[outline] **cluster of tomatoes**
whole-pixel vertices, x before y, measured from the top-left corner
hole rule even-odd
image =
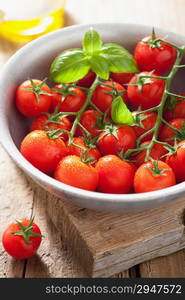
[[[22,154],[30,163],[43,172],[66,184],[79,188],[91,191],[97,191],[105,193],[128,193],[133,191],[137,193],[152,191],[168,187],[185,180],[185,101],[180,98],[169,98],[165,107],[164,118],[169,124],[160,123],[158,138],[160,142],[156,142],[151,150],[149,161],[145,162],[147,147],[153,137],[153,131],[157,118],[157,111],[150,111],[137,114],[137,110],[146,110],[160,104],[165,88],[165,81],[160,76],[170,71],[176,59],[177,50],[173,47],[162,42],[154,44],[153,37],[149,36],[137,43],[134,54],[136,62],[140,70],[139,74],[127,73],[112,73],[109,80],[98,85],[93,94],[90,105],[82,114],[72,139],[72,143],[68,143],[71,131],[76,119],[86,100],[88,91],[97,76],[91,71],[81,80],[74,85],[65,85],[59,84],[50,89],[45,82],[36,79],[26,81],[19,86],[16,92],[16,105],[20,113],[29,118],[35,118],[31,124],[30,131],[21,144],[20,150]],[[115,94],[115,90],[122,96],[123,100],[132,111],[135,121],[134,126],[115,124],[111,119],[111,107]],[[126,159],[123,155],[130,149],[135,149],[137,140],[141,135],[148,132],[141,140],[139,146],[144,148]],[[159,78],[147,78],[143,76],[148,74]],[[168,149],[165,145],[166,141],[172,147]]]

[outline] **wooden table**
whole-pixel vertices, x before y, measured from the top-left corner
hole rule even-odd
[[[86,277],[87,275],[66,249],[61,239],[60,232],[52,222],[52,214],[56,213],[57,200],[28,179],[14,164],[9,158],[2,148],[0,148],[0,235],[8,223],[18,218],[31,216],[32,211],[35,216],[35,220],[40,226],[45,237],[39,250],[36,256],[26,261],[20,261],[9,258],[0,245],[0,277]],[[185,4],[184,0],[130,0],[67,0],[66,15],[66,26],[78,23],[109,22],[126,22],[150,25],[156,27],[158,26],[177,33],[185,34],[185,20],[184,16]],[[165,257],[161,257],[141,264],[119,274],[113,277],[185,277],[185,251],[182,250],[174,254]],[[0,46],[0,66],[16,51],[18,47],[6,41],[2,40]]]

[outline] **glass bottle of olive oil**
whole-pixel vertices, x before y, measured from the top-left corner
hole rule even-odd
[[[0,0],[0,35],[7,39],[17,42],[27,42],[31,40],[49,32],[57,29],[63,26],[64,20],[64,4],[65,0]]]

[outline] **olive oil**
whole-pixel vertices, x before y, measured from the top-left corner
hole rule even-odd
[[[27,42],[42,35],[52,31],[58,29],[63,26],[64,20],[64,0],[0,0],[0,35],[9,40],[16,42]]]

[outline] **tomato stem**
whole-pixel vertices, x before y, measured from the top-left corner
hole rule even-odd
[[[161,76],[143,75],[145,74],[140,75],[140,78],[156,78],[160,79],[165,80],[165,88],[160,104],[154,107],[144,110],[139,110],[137,113],[138,115],[152,111],[156,111],[157,115],[155,126],[151,129],[140,136],[137,140],[136,145],[137,143],[137,148],[135,149],[130,149],[130,150],[126,152],[126,156],[133,155],[131,154],[136,152],[135,150],[139,151],[138,152],[143,150],[143,147],[139,147],[139,145],[143,138],[149,134],[149,133],[153,132],[153,136],[149,144],[147,144],[145,148],[146,152],[145,161],[152,160],[151,156],[150,156],[153,146],[157,143],[164,145],[167,148],[172,151],[172,146],[167,143],[165,143],[158,141],[158,138],[159,130],[161,122],[168,126],[178,134],[181,131],[176,128],[172,126],[164,119],[163,118],[163,113],[165,104],[168,96],[172,96],[180,98],[185,99],[185,96],[183,96],[170,92],[170,89],[171,83],[175,75],[179,68],[181,68],[185,67],[185,65],[180,65],[180,63],[183,57],[185,50],[185,46],[183,46],[179,47],[171,43],[165,41],[161,39],[157,39],[153,42],[162,42],[176,49],[177,49],[177,55],[176,60],[168,76]]]
[[[21,222],[22,221],[16,220],[16,221],[20,228],[20,230],[16,232],[12,232],[13,235],[18,235],[23,237],[26,244],[31,244],[30,239],[30,237],[34,236],[38,237],[42,237],[42,235],[38,233],[33,232],[33,223],[34,219],[33,216],[30,220],[30,224],[29,222],[28,226],[24,226]]]
[[[178,49],[177,53],[177,57],[175,63],[172,68],[169,74],[166,78],[166,86],[160,103],[157,110],[157,117],[155,125],[153,129],[154,133],[151,141],[148,145],[148,147],[146,153],[145,161],[147,161],[151,158],[150,155],[152,149],[154,145],[157,141],[160,125],[163,120],[163,112],[166,101],[169,94],[169,90],[171,85],[171,83],[178,69],[176,66],[180,64],[182,58],[185,50],[184,46],[182,47],[174,47]]]
[[[78,126],[82,115],[85,110],[91,102],[91,99],[96,88],[100,83],[100,82],[97,76],[96,78],[92,85],[89,89],[86,100],[81,108],[78,112],[73,124],[73,125],[69,134],[69,138],[68,145],[72,145],[72,143],[73,137],[76,131],[77,126]]]

